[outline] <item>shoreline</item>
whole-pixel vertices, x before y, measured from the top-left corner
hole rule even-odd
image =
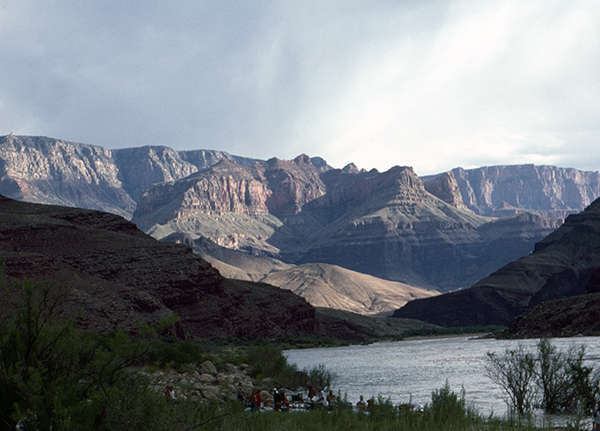
[[[466,337],[469,339],[484,339],[493,334],[486,332],[472,332],[474,333],[454,334],[437,334],[418,336],[410,336],[398,341],[406,341],[421,340],[436,339],[457,338]],[[496,338],[494,337],[488,337],[491,338]]]

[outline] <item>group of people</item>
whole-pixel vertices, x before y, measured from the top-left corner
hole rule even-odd
[[[262,397],[261,392],[258,388],[253,390],[248,400],[246,398],[241,386],[238,386],[237,399],[244,405],[248,405],[251,411],[258,411],[262,406]],[[273,388],[273,409],[276,411],[288,411],[290,408],[290,403],[284,391]]]
[[[314,387],[310,387],[308,394],[308,403],[304,404],[309,408],[323,408],[332,409],[342,402],[330,389],[326,396],[324,390],[317,391]],[[247,401],[241,386],[238,386],[238,392],[237,399],[245,405],[249,405],[251,411],[256,411],[262,409],[262,399],[261,392],[258,388],[253,390]],[[273,388],[273,411],[289,411],[290,407],[290,402],[284,390]],[[369,411],[373,405],[374,399],[365,400],[361,394],[359,400],[356,404],[356,408],[360,411]],[[600,431],[600,402],[593,411],[593,431]],[[175,395],[174,390],[170,385],[165,392],[167,399],[175,400]]]
[[[310,387],[308,395],[308,399],[311,407],[322,407],[330,409],[330,410],[340,403],[341,400],[330,389],[327,395],[326,395],[324,390],[318,391],[313,387]]]

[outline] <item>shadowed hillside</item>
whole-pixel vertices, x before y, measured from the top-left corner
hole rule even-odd
[[[393,314],[397,317],[420,319],[446,326],[458,326],[478,324],[505,324],[531,307],[545,301],[600,291],[599,277],[600,271],[600,198],[581,213],[569,216],[561,227],[536,245],[534,252],[505,266],[468,289],[428,299],[414,300]]]

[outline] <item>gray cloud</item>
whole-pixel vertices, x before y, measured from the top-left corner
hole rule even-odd
[[[174,2],[66,1],[0,0],[0,133],[41,134],[111,147],[163,144],[179,149],[214,148],[255,157],[292,157],[302,152],[323,156],[336,167],[352,161],[363,167],[385,169],[394,164],[412,165],[422,174],[453,168],[506,163],[543,163],[597,170],[600,166],[598,155],[600,79],[600,5],[592,1],[540,1],[368,2],[355,1],[305,2]]]

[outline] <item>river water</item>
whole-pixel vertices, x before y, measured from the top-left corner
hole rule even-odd
[[[447,338],[420,339],[330,348],[296,349],[283,352],[289,361],[300,369],[309,369],[323,363],[335,376],[334,389],[346,394],[349,402],[356,403],[362,393],[366,398],[381,395],[396,404],[412,401],[423,405],[431,402],[431,391],[441,388],[447,380],[452,389],[458,392],[464,387],[467,403],[486,415],[503,416],[507,410],[503,393],[483,372],[487,352],[503,353],[507,348],[515,348],[522,344],[534,351],[539,339],[521,340],[474,339],[467,337]],[[574,345],[586,345],[586,364],[600,370],[600,337],[554,338],[550,341],[562,351]]]

